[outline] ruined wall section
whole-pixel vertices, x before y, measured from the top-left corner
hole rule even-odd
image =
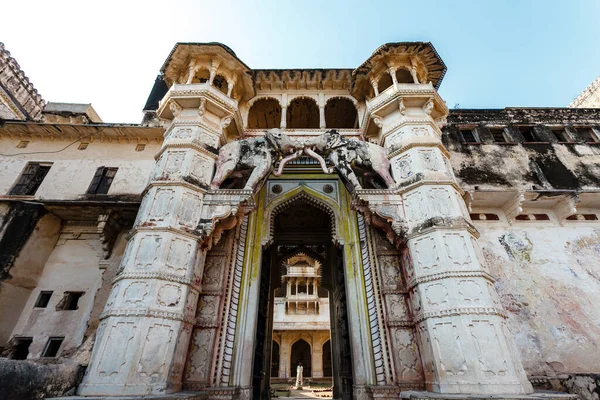
[[[60,220],[53,215],[49,214],[39,205],[15,203],[0,203],[0,211],[2,222],[0,232],[0,303],[0,352],[6,347],[14,327],[32,291],[36,286],[45,264],[58,238],[58,232],[60,228]]]
[[[578,128],[583,127],[594,128],[597,133],[600,128],[600,110],[586,109],[507,109],[500,110],[452,110],[449,116],[448,124],[444,129],[444,143],[452,154],[451,163],[457,178],[464,189],[492,190],[499,188],[522,190],[582,190],[598,188],[600,184],[600,147],[597,143],[585,142],[586,138],[581,137]],[[491,132],[492,128],[503,128],[507,143],[496,143]],[[536,138],[536,142],[527,142],[519,127],[533,127]],[[572,142],[559,142],[551,129],[564,129]],[[477,142],[466,142],[460,130],[473,131]]]
[[[600,290],[600,224],[596,222],[568,221],[562,226],[548,222],[516,222],[510,225],[503,221],[475,222],[481,235],[480,242],[491,273],[497,280],[496,285],[502,304],[508,312],[510,324],[525,368],[529,376],[553,376],[565,374],[597,372],[600,350],[597,345],[600,341],[600,310],[597,306],[597,294]]]

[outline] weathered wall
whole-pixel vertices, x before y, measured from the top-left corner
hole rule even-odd
[[[5,215],[0,245],[3,257],[0,284],[0,348],[5,346],[9,339],[12,331],[32,291],[36,286],[45,264],[57,241],[61,220],[51,214],[46,214],[40,217],[41,212],[38,207],[32,209],[31,206],[16,204],[9,206],[5,204]]]
[[[501,221],[475,223],[481,234],[480,242],[491,273],[497,279],[496,286],[502,302],[508,313],[511,326],[527,373],[531,376],[597,372],[600,355],[600,310],[597,306],[600,289],[600,223],[576,221],[559,226],[550,221],[536,222],[532,221],[516,222],[511,226]]]
[[[11,336],[32,336],[33,341],[29,349],[29,358],[39,358],[50,336],[64,336],[65,338],[58,355],[63,356],[71,354],[82,342],[96,293],[101,284],[101,278],[102,272],[99,268],[98,263],[101,252],[101,245],[97,234],[86,232],[84,228],[70,227],[68,231],[63,230],[55,247],[47,262],[37,285],[30,295],[23,312]],[[77,310],[56,310],[66,291],[86,292],[79,300]],[[53,291],[49,304],[44,308],[34,308],[35,303],[41,290]]]
[[[16,182],[28,162],[53,162],[51,168],[35,195],[36,198],[49,199],[77,199],[84,196],[98,167],[119,167],[108,193],[110,195],[133,194],[140,194],[147,184],[150,173],[154,163],[154,156],[160,147],[158,143],[148,143],[144,151],[135,151],[136,143],[101,142],[97,141],[90,143],[86,150],[78,150],[77,144],[61,151],[70,142],[62,141],[33,140],[24,150],[16,148],[17,140],[0,141],[0,153],[7,154],[57,151],[57,153],[27,154],[10,157],[0,157],[0,194],[7,194]]]
[[[0,358],[0,400],[30,400],[43,399],[54,396],[58,396],[66,394],[75,394],[76,388],[83,376],[83,368],[76,364],[72,363],[55,365],[5,359]]]

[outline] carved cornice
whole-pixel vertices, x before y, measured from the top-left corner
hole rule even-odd
[[[113,286],[117,282],[126,279],[143,279],[162,280],[186,285],[197,292],[201,292],[201,286],[196,284],[193,279],[188,278],[177,275],[164,272],[130,272],[124,271],[115,277],[112,282]]]
[[[132,229],[126,236],[127,240],[131,239],[133,236],[139,232],[163,232],[172,233],[180,235],[185,236],[195,241],[199,241],[200,237],[196,234],[177,228],[170,226],[137,226]]]
[[[144,317],[166,319],[183,322],[194,325],[196,323],[196,319],[191,317],[185,316],[184,314],[177,312],[172,312],[150,309],[110,309],[100,314],[99,320],[103,320],[110,317],[127,317],[146,318]]]
[[[507,314],[502,308],[494,307],[459,307],[455,308],[451,308],[428,312],[423,312],[418,314],[415,318],[415,322],[420,323],[427,319],[434,318],[441,318],[450,316],[467,315],[495,315],[499,316],[503,318],[507,318]]]
[[[166,142],[163,146],[155,156],[155,160],[158,160],[163,153],[168,149],[172,148],[179,149],[185,149],[194,150],[211,158],[215,161],[218,157],[218,153],[217,155],[200,144],[193,142],[184,142],[186,143],[178,142]]]
[[[433,281],[451,278],[464,278],[481,277],[493,283],[496,281],[490,274],[483,270],[474,270],[472,271],[448,271],[432,274],[420,276],[414,278],[408,283],[408,287],[411,289],[420,284]]]
[[[434,147],[439,149],[445,157],[449,159],[451,155],[448,151],[443,145],[443,144],[436,140],[430,141],[416,141],[405,144],[400,147],[395,149],[388,154],[388,158],[392,159],[392,158],[401,154],[408,150],[413,148],[424,147]]]

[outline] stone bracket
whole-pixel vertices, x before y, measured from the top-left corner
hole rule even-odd
[[[361,189],[363,190],[356,190],[351,204],[353,209],[362,213],[366,222],[383,230],[386,234],[387,239],[393,244],[398,246],[403,242],[408,230],[408,225],[404,216],[403,203],[401,196],[398,194],[394,195],[384,194],[379,190]]]
[[[209,191],[204,197],[200,220],[196,228],[196,232],[207,247],[211,247],[219,241],[223,232],[236,226],[242,220],[237,216],[247,214],[256,208],[256,204],[253,191],[249,190],[233,189],[219,189]]]
[[[572,215],[577,213],[577,205],[580,201],[579,195],[577,193],[573,193],[566,196],[555,205],[552,209],[559,221],[559,222],[563,222],[566,218]]]
[[[97,222],[97,231],[100,236],[103,254],[103,259],[108,259],[111,255],[113,246],[120,231],[124,229],[125,223],[116,211],[108,209],[105,213],[99,214]]]
[[[507,220],[511,223],[515,220],[516,216],[517,216],[523,212],[523,204],[525,200],[525,195],[521,192],[517,192],[501,207],[506,216]]]

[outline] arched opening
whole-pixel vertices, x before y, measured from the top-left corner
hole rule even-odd
[[[270,98],[264,98],[256,101],[250,108],[248,118],[248,129],[264,129],[279,128],[281,121],[281,106],[277,100]]]
[[[213,81],[213,86],[215,87],[223,93],[227,95],[228,87],[227,81],[225,77],[221,75],[216,75]]]
[[[331,348],[331,344],[330,340],[327,340],[323,345],[322,349],[323,359],[323,373],[325,377],[329,377],[332,376],[332,371]]]
[[[333,386],[334,398],[351,398],[353,381],[350,334],[347,314],[343,248],[336,246],[332,240],[332,227],[335,223],[333,212],[322,202],[313,198],[305,192],[301,192],[294,198],[273,208],[273,215],[267,220],[272,221],[272,240],[270,245],[263,250],[258,299],[258,312],[253,371],[253,398],[265,398],[271,389],[278,391],[281,384],[289,386],[289,382],[296,377],[296,369],[300,361],[304,367],[303,376],[312,381],[317,380]],[[273,337],[278,337],[280,358],[278,378],[272,378],[276,374],[269,370],[273,365],[271,352]],[[328,378],[324,375],[320,344],[329,339],[333,350],[328,353]],[[319,347],[315,355],[310,345],[314,341]],[[277,313],[285,315],[284,321],[278,324]],[[307,316],[313,318],[309,322],[305,320]],[[325,327],[319,325],[326,321]]]
[[[403,68],[399,68],[396,72],[396,78],[398,83],[415,83],[411,74],[410,71],[407,70]]]
[[[358,128],[358,118],[356,108],[351,100],[344,98],[333,98],[328,101],[325,106],[325,112],[326,128],[343,129],[354,129]]]
[[[378,89],[379,93],[383,92],[385,90],[391,86],[392,86],[393,82],[391,77],[389,73],[384,73],[381,77],[378,83]]]
[[[204,68],[202,68],[197,71],[196,72],[193,78],[191,83],[205,83],[209,81],[210,75],[209,70]]]
[[[310,345],[304,340],[300,339],[293,344],[291,350],[291,365],[293,369],[295,378],[298,365],[302,365],[303,369],[303,374],[304,378],[312,377],[311,359],[312,357]]]
[[[290,104],[287,110],[286,123],[287,128],[292,129],[318,129],[320,124],[319,110],[316,101],[310,98],[301,97],[293,100]]]
[[[279,368],[280,352],[279,345],[276,341],[272,341],[271,360],[271,377],[276,379],[279,375]]]

